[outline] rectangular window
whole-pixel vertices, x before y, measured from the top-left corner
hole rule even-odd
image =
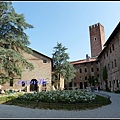
[[[43,63],[47,63],[47,60],[43,60]]]
[[[87,68],[85,68],[85,72],[87,72]]]
[[[111,87],[111,81],[109,82],[110,84],[110,89]]]
[[[114,61],[115,67],[117,67],[116,58]]]
[[[112,53],[111,48],[110,46],[110,53]]]
[[[110,68],[109,63],[108,65],[108,71]]]
[[[118,88],[119,86],[118,79],[117,81],[116,79],[117,85]]]
[[[98,79],[99,78],[99,74],[97,74]]]
[[[94,72],[94,70],[95,69],[91,68],[91,72]]]
[[[99,71],[99,68],[97,68],[97,71]]]
[[[13,79],[10,79],[10,86],[13,86]]]
[[[80,73],[82,73],[82,69],[80,67]]]
[[[112,44],[112,48],[114,52],[114,44]]]
[[[85,80],[87,80],[87,76],[86,75]]]
[[[108,55],[108,50],[107,52],[107,57]]]
[[[112,63],[112,69],[113,67],[113,61]]]

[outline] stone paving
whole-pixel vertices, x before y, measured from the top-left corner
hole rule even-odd
[[[112,118],[112,119],[116,118],[120,118],[120,94],[118,94],[107,92],[101,91],[100,90],[99,95],[100,93],[105,95],[105,94],[110,96],[110,100],[113,102],[111,104],[98,108],[91,110],[81,110],[75,111],[59,110],[51,110],[35,109],[27,108],[11,105],[6,105],[0,104],[0,118],[45,118],[49,119],[54,118],[52,119],[57,118]]]

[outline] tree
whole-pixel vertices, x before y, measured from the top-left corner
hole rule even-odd
[[[106,84],[105,83],[106,89],[107,91],[108,89],[108,85],[107,78],[108,80],[108,75],[106,67],[107,66],[103,67],[103,80],[104,80]]]
[[[69,81],[70,83],[71,81],[75,76],[76,70],[70,62],[66,61],[63,63],[62,75],[65,81],[66,87],[68,88]]]
[[[90,76],[92,75],[89,75],[88,82],[90,83],[90,87],[92,84],[94,86],[99,83],[98,78],[95,78],[95,79]]]
[[[97,76],[95,79],[95,85],[99,85],[100,82],[99,81]]]
[[[92,83],[92,78],[90,74],[88,80],[88,81],[91,87]]]
[[[27,69],[31,70],[34,69],[34,66],[25,59],[22,55],[22,53],[23,51],[28,53],[31,54],[32,52],[32,50],[27,46],[31,44],[30,43],[28,39],[29,38],[25,32],[24,31],[24,30],[29,28],[33,28],[33,26],[32,25],[25,22],[24,14],[17,14],[14,9],[11,2],[2,1],[1,3],[0,1],[0,70],[1,84],[2,84],[12,79],[12,80],[17,76],[21,77],[22,71],[24,68]]]
[[[74,68],[73,70],[72,65],[69,65],[71,64],[67,61],[69,58],[68,53],[64,52],[68,49],[64,46],[62,46],[62,44],[57,42],[57,46],[53,48],[54,50],[53,49],[54,53],[51,55],[53,55],[52,60],[53,58],[53,70],[54,74],[53,75],[54,81],[57,81],[58,83],[58,87],[59,89],[60,77],[60,76],[67,80],[67,81],[71,81],[70,80],[72,77],[73,79],[72,74],[74,77],[73,73],[74,73]],[[72,69],[73,71],[71,71]],[[71,76],[70,75],[71,72]],[[70,76],[67,76],[68,75]]]

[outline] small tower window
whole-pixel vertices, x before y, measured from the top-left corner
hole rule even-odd
[[[96,39],[98,38],[94,37],[94,41],[98,40]]]

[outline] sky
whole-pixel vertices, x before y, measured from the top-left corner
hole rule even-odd
[[[104,27],[105,35],[105,39],[107,40],[119,22],[120,20],[120,2],[118,1],[103,1],[105,2],[99,1],[48,1],[12,1],[12,4],[15,10],[18,14],[24,14],[26,22],[34,26],[35,27],[31,29],[27,29],[25,32],[29,37],[30,44],[29,47],[47,56],[52,58],[52,54],[54,53],[54,49],[53,48],[57,46],[57,43],[60,43],[68,49],[65,52],[69,54],[70,59],[67,61],[73,61],[85,59],[87,53],[90,57],[91,55],[90,43],[89,26],[99,23],[103,25]]]

